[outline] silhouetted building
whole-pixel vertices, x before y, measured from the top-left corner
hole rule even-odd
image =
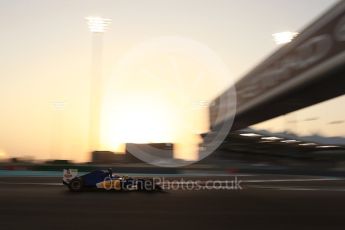
[[[127,143],[126,146],[126,153],[129,155],[133,155],[134,152],[134,156],[135,158],[135,154],[139,154],[141,156],[146,157],[146,159],[158,159],[156,160],[163,159],[173,159],[173,153],[174,145],[171,143],[153,143],[143,144]]]
[[[116,153],[109,151],[93,151],[92,154],[92,163],[100,164],[117,163],[138,163],[142,162],[131,154],[127,152],[125,153]]]

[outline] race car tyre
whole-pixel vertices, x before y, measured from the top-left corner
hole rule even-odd
[[[146,183],[145,190],[148,191],[154,191],[155,189],[155,185],[153,180],[151,179],[147,180]]]
[[[155,191],[162,192],[163,190],[163,188],[159,185],[156,184],[155,187]]]
[[[78,192],[82,191],[83,187],[83,182],[81,178],[75,178],[69,183],[69,187],[70,191],[74,192]]]
[[[138,180],[140,181],[137,181],[136,185],[137,187],[137,191],[144,191],[145,190],[144,186],[144,182],[142,180]]]

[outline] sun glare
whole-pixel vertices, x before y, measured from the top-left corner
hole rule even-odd
[[[3,159],[7,158],[7,155],[5,151],[0,149],[0,160]]]
[[[210,50],[201,44],[184,38],[168,37],[141,44],[134,48],[118,63],[112,76],[107,80],[102,109],[101,139],[104,147],[118,150],[125,143],[175,143],[174,158],[189,160],[198,160],[198,146],[201,140],[199,134],[208,131],[208,103],[229,80],[229,74],[223,62]]]
[[[104,108],[104,113],[106,115],[103,121],[102,128],[103,132],[102,133],[105,146],[115,148],[122,143],[143,143],[166,142],[173,142],[173,127],[168,124],[172,124],[172,116],[173,112],[163,102],[159,102],[159,99],[155,99],[151,98],[147,99],[142,95],[138,95],[137,99],[129,97],[118,104],[116,109],[112,108]]]

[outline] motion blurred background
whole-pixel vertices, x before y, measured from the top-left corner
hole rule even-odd
[[[73,165],[83,171],[101,167],[113,167],[124,173],[162,172],[175,173],[188,171],[197,172],[207,171],[220,173],[250,171],[320,173],[342,174],[345,168],[345,118],[343,86],[330,79],[330,74],[319,72],[325,82],[304,81],[274,102],[271,107],[253,99],[264,95],[267,84],[277,88],[288,85],[289,81],[300,74],[289,70],[290,75],[279,81],[273,76],[264,76],[262,80],[253,81],[262,69],[283,69],[280,57],[292,51],[308,38],[316,38],[313,21],[322,25],[318,19],[336,4],[342,6],[338,1],[322,0],[295,2],[281,0],[277,1],[159,1],[41,1],[37,0],[23,1],[1,1],[0,14],[0,24],[3,29],[0,46],[1,51],[0,88],[1,127],[0,142],[1,174],[11,174],[15,170],[24,174],[36,171],[54,172]],[[175,158],[187,162],[197,161],[220,124],[232,116],[234,120],[232,129],[214,153],[197,163],[183,167],[160,168],[142,161],[128,151],[129,147],[165,149],[168,158]],[[152,54],[142,47],[161,37],[183,38],[194,42],[206,51],[200,55],[190,56],[191,61],[175,53],[155,56],[128,64],[127,69],[121,69],[128,56],[140,49],[144,58]],[[210,51],[229,73],[228,78],[211,68],[201,70],[202,61],[194,62],[197,56],[210,56]],[[237,108],[222,113],[217,102],[230,88],[235,89],[237,96]],[[105,31],[90,31],[87,24],[90,17],[107,19]],[[309,56],[318,55],[324,44],[314,44],[306,49],[307,54],[297,61]],[[244,100],[242,90],[253,93]],[[251,108],[246,105],[247,98],[255,102]],[[338,20],[343,13],[330,11]],[[335,48],[340,54],[345,45],[340,45]],[[324,61],[331,60],[334,56],[326,56]],[[317,84],[317,87],[308,88],[310,84]],[[311,65],[323,64],[319,60]],[[95,97],[97,105],[90,103]],[[94,124],[96,131],[90,130]],[[227,118],[221,117],[230,112]],[[142,67],[144,72],[136,71]],[[268,98],[266,104],[273,100]]]

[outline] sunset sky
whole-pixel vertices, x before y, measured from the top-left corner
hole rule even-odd
[[[0,47],[1,54],[0,83],[0,157],[32,157],[38,159],[72,159],[78,161],[89,160],[87,143],[88,137],[92,34],[88,30],[85,18],[89,16],[99,16],[113,20],[104,35],[103,46],[103,91],[104,95],[102,121],[102,146],[110,150],[118,143],[125,141],[172,141],[181,138],[181,134],[188,132],[195,133],[207,131],[206,104],[272,52],[280,47],[272,41],[272,34],[281,31],[299,31],[337,1],[330,0],[263,0],[259,1],[247,0],[242,1],[220,0],[107,0],[0,0],[0,28],[2,28]],[[257,127],[264,128],[283,127],[286,123],[279,121],[274,121]],[[326,135],[345,135],[342,128],[330,128]],[[322,110],[318,109],[304,113],[301,119],[311,117]],[[161,50],[164,45],[171,46],[173,50]],[[181,109],[182,103],[186,103],[187,111]],[[308,134],[301,124],[298,128]]]

